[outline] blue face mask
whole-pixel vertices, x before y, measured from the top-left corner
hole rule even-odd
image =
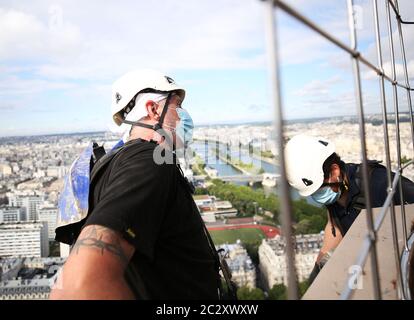
[[[337,201],[341,195],[341,191],[340,188],[338,192],[334,192],[329,186],[318,189],[314,194],[311,195],[312,199],[319,203],[323,205],[328,205],[333,203]]]
[[[186,110],[182,108],[177,108],[176,110],[180,120],[176,127],[176,135],[180,138],[183,143],[185,147],[192,142],[193,136],[193,132],[194,126],[192,118]]]

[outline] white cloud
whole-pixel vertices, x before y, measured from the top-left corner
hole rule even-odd
[[[405,72],[404,65],[401,63],[397,63],[395,66],[395,70],[397,81],[402,84],[405,85]],[[363,73],[363,79],[368,80],[378,80],[378,74],[372,70],[371,69]],[[409,78],[411,82],[414,78],[414,60],[412,60],[407,62],[407,71]],[[385,74],[391,78],[392,78],[392,65],[390,61],[389,61],[383,64],[383,66]]]
[[[69,23],[64,24],[59,28],[50,28],[33,14],[13,9],[4,9],[0,8],[0,60],[36,60],[45,58],[57,58],[58,60],[65,56],[76,51],[80,45],[80,36],[79,31],[76,27]]]
[[[323,80],[317,79],[313,80],[305,85],[300,89],[294,92],[295,95],[302,97],[311,97],[324,95],[329,93],[333,86],[334,85],[343,81],[339,75],[337,75],[327,79]]]
[[[72,83],[64,82],[53,82],[45,80],[37,79],[22,79],[15,76],[9,76],[5,78],[0,78],[0,96],[16,96],[37,93],[46,91],[51,90],[55,90],[57,89],[62,90],[71,89],[77,87],[77,85]]]
[[[132,68],[147,66],[166,70],[181,69],[217,69],[264,68],[262,10],[261,6],[255,0],[251,0],[240,6],[237,0],[220,1],[219,7],[216,2],[166,1],[161,4],[155,3],[131,1],[125,2],[121,5],[117,2],[102,3],[98,1],[82,2],[82,11],[79,7],[79,3],[65,2],[57,6],[51,2],[35,3],[20,11],[16,9],[0,9],[0,30],[8,30],[0,34],[0,58],[43,59],[37,66],[37,75],[53,78],[111,79]]]

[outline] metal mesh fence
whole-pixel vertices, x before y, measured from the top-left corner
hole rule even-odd
[[[278,38],[275,10],[281,10],[317,33],[349,55],[352,61],[355,91],[355,95],[359,125],[363,187],[365,191],[367,225],[368,229],[361,247],[355,264],[363,268],[370,255],[372,275],[374,299],[381,299],[381,292],[376,245],[377,239],[377,233],[388,213],[391,220],[395,264],[397,271],[397,278],[398,296],[402,299],[407,298],[408,292],[404,289],[406,280],[402,273],[397,228],[393,198],[394,194],[398,192],[401,200],[402,236],[404,241],[403,256],[409,251],[402,183],[400,178],[405,168],[414,162],[410,161],[402,167],[401,160],[399,109],[401,103],[398,98],[398,87],[406,91],[411,128],[411,138],[414,147],[414,127],[411,94],[412,88],[410,87],[402,28],[402,24],[414,24],[414,22],[404,20],[400,13],[398,0],[385,0],[386,19],[391,60],[391,74],[387,74],[384,69],[380,32],[380,24],[385,22],[379,20],[377,0],[372,0],[377,56],[377,65],[372,64],[358,49],[358,43],[353,0],[347,0],[350,37],[350,44],[345,44],[328,31],[322,28],[295,9],[283,1],[273,0],[266,0],[265,5],[266,15],[267,45],[269,53],[269,65],[271,78],[272,100],[274,108],[277,150],[279,154],[281,179],[279,184],[281,203],[281,219],[284,236],[293,241],[286,241],[286,247],[288,278],[288,299],[298,299],[298,286],[294,260],[295,256],[293,238],[291,226],[292,224],[291,205],[284,158],[284,143],[283,110],[281,95],[280,63],[279,59]],[[385,152],[388,183],[387,197],[379,213],[374,221],[371,205],[369,189],[369,180],[364,111],[364,105],[362,95],[360,63],[375,72],[378,76],[382,114]],[[392,85],[392,102],[395,121],[395,137],[397,152],[397,166],[393,180],[391,173],[390,142],[388,130],[387,108],[385,88],[386,81]],[[397,80],[393,34],[392,17],[396,21],[399,44],[403,66],[404,82]],[[342,291],[340,299],[350,299],[354,289],[347,285]]]

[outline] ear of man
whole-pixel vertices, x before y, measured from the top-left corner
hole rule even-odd
[[[148,100],[145,105],[147,113],[150,119],[158,121],[160,119],[160,115],[158,111],[158,104],[151,100]]]

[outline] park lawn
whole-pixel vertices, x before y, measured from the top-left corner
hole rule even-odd
[[[236,243],[237,240],[240,239],[242,243],[254,243],[261,242],[261,240],[266,238],[265,235],[261,229],[251,228],[240,228],[242,229],[226,230],[210,230],[209,232],[215,244],[218,245],[227,243],[229,244]]]

